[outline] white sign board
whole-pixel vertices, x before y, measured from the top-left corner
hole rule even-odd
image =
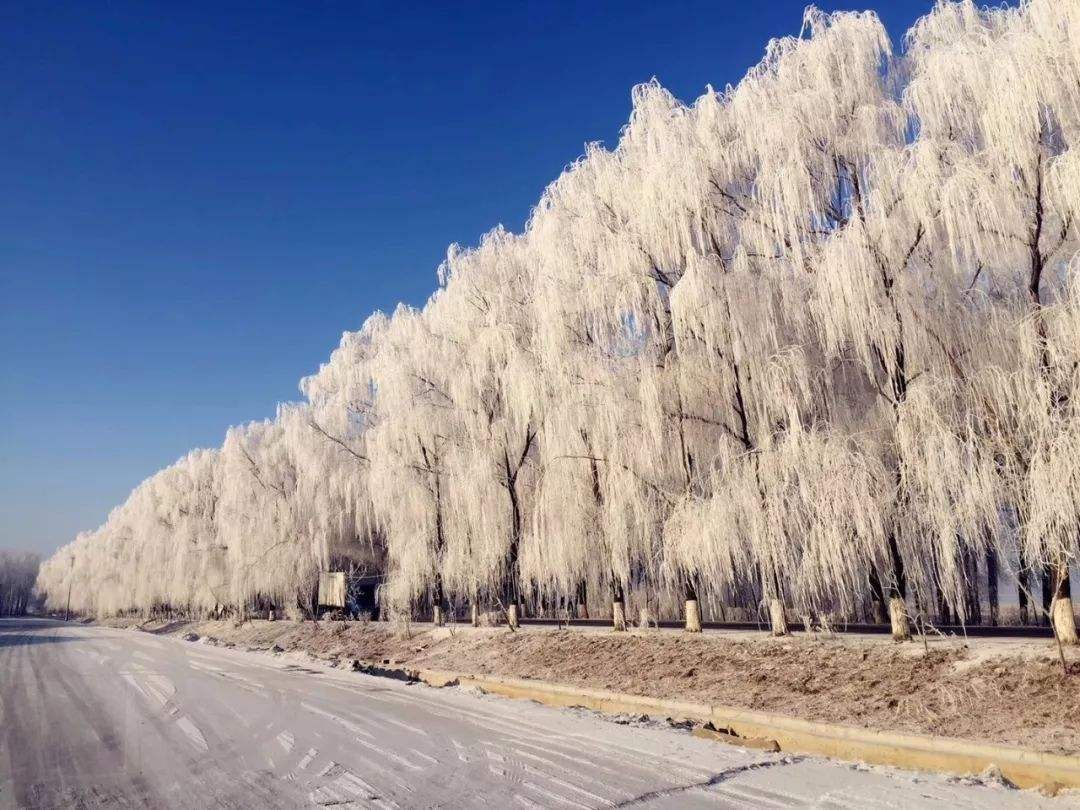
[[[345,572],[321,572],[319,580],[319,590],[318,601],[320,605],[345,608]]]

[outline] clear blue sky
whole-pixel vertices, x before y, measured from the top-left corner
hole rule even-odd
[[[343,2],[179,3],[9,0],[0,11],[0,442],[0,547],[51,551],[83,528],[94,528],[136,483],[195,446],[216,446],[229,424],[270,416],[278,401],[298,398],[297,381],[325,359],[345,329],[354,329],[375,309],[390,309],[399,299],[420,305],[435,286],[435,269],[451,241],[471,244],[498,222],[518,231],[542,190],[593,139],[613,144],[628,114],[630,86],[656,76],[682,99],[736,80],[759,59],[768,37],[799,32],[802,1],[666,3],[647,2],[419,4]],[[866,4],[825,2],[824,9],[874,6],[895,37],[930,6],[930,0],[867,0]]]

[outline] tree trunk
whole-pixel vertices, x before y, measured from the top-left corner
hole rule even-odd
[[[871,591],[871,601],[872,617],[873,623],[878,625],[885,624],[886,620],[885,615],[885,597],[880,578],[875,568],[871,565],[868,577]]]
[[[997,551],[993,546],[989,546],[986,551],[986,567],[989,620],[990,626],[997,626],[999,618],[998,573],[998,564]]]
[[[782,600],[777,597],[770,598],[770,619],[772,630],[772,635],[777,636],[786,636],[789,632]]]
[[[964,572],[965,621],[974,624],[981,624],[982,619],[981,612],[981,602],[979,592],[978,559],[973,549],[962,543],[962,560]]]
[[[891,630],[893,639],[897,641],[907,641],[911,638],[905,600],[906,596],[906,581],[903,560],[895,536],[891,534],[888,539],[889,550],[893,569],[894,580],[890,585],[889,609]]]
[[[1052,607],[1052,614],[1055,634],[1060,642],[1064,645],[1074,646],[1079,643],[1075,621],[1072,599],[1068,597],[1059,597],[1054,600]]]
[[[648,607],[642,607],[639,612],[639,616],[638,627],[644,629],[648,629],[656,623],[649,611]]]
[[[505,448],[503,452],[504,457],[505,485],[509,497],[511,516],[511,532],[504,577],[504,597],[509,627],[518,628],[518,617],[521,601],[519,551],[523,532],[523,517],[517,489],[517,477],[523,465],[536,434],[531,428],[527,428],[523,449],[516,466],[512,466],[510,458]]]
[[[941,625],[952,625],[952,616],[948,602],[945,598],[941,589],[938,589],[938,620]]]
[[[1028,596],[1029,590],[1029,570],[1022,550],[1018,557],[1018,571],[1017,575],[1018,583],[1017,587],[1018,595],[1018,606],[1019,620],[1021,625],[1027,625],[1029,621]]]
[[[620,601],[615,601],[612,608],[613,614],[613,630],[619,632],[625,632],[627,628],[626,624],[625,607],[624,602]]]
[[[472,627],[480,627],[480,622],[479,607],[475,599],[470,603],[470,622]]]
[[[506,558],[506,567],[502,590],[508,624],[516,629],[518,625],[519,587],[519,550],[522,533],[522,515],[516,488],[516,471],[512,471],[509,456],[504,452],[504,459],[506,478],[505,484],[509,500],[511,519],[509,545]]]
[[[1041,571],[1041,577],[1042,611],[1039,618],[1039,624],[1050,624],[1051,607],[1054,600],[1054,584],[1052,571],[1050,566],[1044,566]]]
[[[904,599],[894,595],[889,599],[889,609],[892,638],[896,641],[909,641],[911,637],[908,618],[905,601]]]
[[[625,605],[623,589],[620,581],[613,577],[611,582],[612,600],[612,610],[613,630],[619,632],[625,632],[627,628],[626,623]]]
[[[699,604],[696,599],[687,599],[685,603],[685,631],[689,633],[698,633],[702,632]]]
[[[1048,329],[1041,300],[1041,279],[1050,254],[1044,255],[1041,249],[1041,240],[1044,224],[1044,137],[1047,133],[1045,126],[1041,128],[1035,178],[1033,224],[1028,245],[1030,257],[1028,292],[1035,313],[1034,324],[1040,347],[1040,368],[1045,377],[1049,377],[1052,365],[1048,339]],[[1044,611],[1060,643],[1072,645],[1078,644],[1071,599],[1068,564],[1062,556],[1054,559],[1054,564],[1043,569],[1043,605]],[[1059,390],[1052,390],[1048,404],[1052,413],[1058,411],[1067,400],[1067,394]]]
[[[436,626],[443,626],[444,622],[444,613],[443,609],[444,597],[444,591],[442,577],[440,572],[436,572],[432,593],[433,611],[433,624]]]
[[[954,621],[944,589],[939,584],[942,580],[940,559],[938,553],[932,551],[932,580],[934,584],[932,588],[932,600],[936,609],[937,623],[944,626],[951,625]]]
[[[788,634],[788,627],[784,610],[779,579],[776,568],[772,566],[772,588],[773,594],[770,598],[769,605],[770,622],[772,635],[777,636],[784,636]],[[809,630],[809,623],[806,628]]]
[[[1071,595],[1071,585],[1067,562],[1061,560],[1054,567],[1053,574],[1055,589],[1050,613],[1055,635],[1062,645],[1075,645],[1079,644]]]
[[[687,579],[685,586],[685,632],[692,633],[700,633],[702,629],[700,611],[696,591],[692,583]]]
[[[579,584],[575,594],[576,604],[576,617],[580,619],[588,619],[587,594],[587,583],[583,579]]]

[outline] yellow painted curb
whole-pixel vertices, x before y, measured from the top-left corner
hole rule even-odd
[[[515,699],[524,699],[555,707],[583,707],[609,714],[645,714],[712,723],[719,729],[728,728],[740,737],[775,740],[783,752],[809,754],[904,768],[964,775],[979,774],[994,765],[1010,781],[1023,788],[1042,787],[1052,791],[1062,788],[1080,788],[1080,757],[1050,754],[1016,747],[925,735],[883,732],[845,725],[807,721],[781,715],[706,704],[665,700],[561,685],[539,681],[434,670],[405,670],[411,678],[436,686],[456,684]]]

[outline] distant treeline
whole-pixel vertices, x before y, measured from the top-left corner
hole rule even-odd
[[[32,602],[35,584],[40,563],[39,555],[27,552],[18,552],[0,551],[0,616],[24,615]]]

